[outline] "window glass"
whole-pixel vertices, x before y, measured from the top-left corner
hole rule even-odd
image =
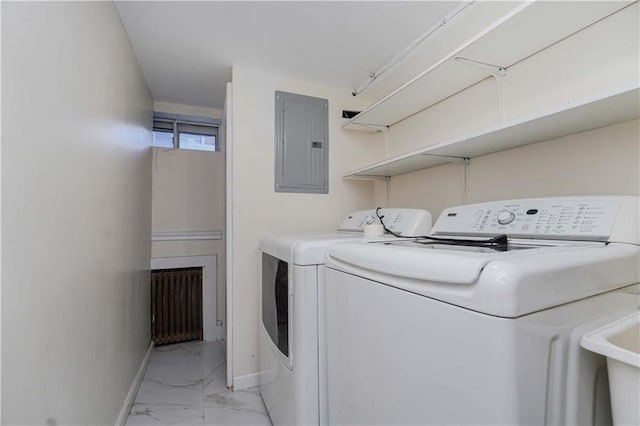
[[[220,149],[217,142],[218,128],[219,124],[210,119],[199,117],[184,116],[160,113],[154,115],[153,126],[153,146],[159,147],[209,151],[215,151]],[[173,137],[177,134],[177,138]]]
[[[173,133],[171,132],[157,131],[153,131],[153,146],[158,147],[173,148]]]
[[[212,151],[216,151],[216,135],[202,135],[184,132],[180,132],[179,137],[179,148],[184,149],[201,150]]]

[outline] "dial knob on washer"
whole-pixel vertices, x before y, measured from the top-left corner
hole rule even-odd
[[[374,223],[375,223],[376,219],[374,216],[366,216],[365,219],[366,224],[370,225]]]
[[[510,223],[514,221],[515,217],[515,214],[510,211],[504,210],[500,212],[499,212],[497,216],[497,220],[499,224],[504,225],[510,224]]]

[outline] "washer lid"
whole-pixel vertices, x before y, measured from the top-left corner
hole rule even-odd
[[[366,242],[351,244],[337,244],[329,249],[329,258],[343,263],[377,273],[411,279],[453,284],[472,284],[477,281],[482,270],[489,262],[513,255],[516,251],[499,251],[484,247],[480,247],[457,245],[433,244],[422,245],[412,240],[396,241],[386,242]],[[539,246],[527,245],[521,247],[530,250],[550,249],[550,246]]]
[[[373,281],[490,315],[512,318],[584,298],[635,283],[640,281],[638,260],[640,256],[640,247],[630,244],[612,243],[576,242],[503,252],[466,251],[457,249],[419,248],[398,244],[364,243],[349,242],[332,245],[328,250],[327,267],[338,270]]]

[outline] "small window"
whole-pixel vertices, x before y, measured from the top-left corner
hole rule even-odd
[[[189,117],[188,120],[180,116],[171,116],[167,114],[158,115],[154,115],[153,130],[153,146],[159,147],[209,151],[219,151],[220,147],[218,143],[218,124],[212,120],[204,118],[200,121],[195,117]]]

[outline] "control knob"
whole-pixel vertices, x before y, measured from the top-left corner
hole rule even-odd
[[[514,221],[515,217],[516,217],[514,213],[510,211],[506,210],[502,210],[504,211],[499,212],[497,216],[497,220],[500,225],[505,225],[509,224]]]

